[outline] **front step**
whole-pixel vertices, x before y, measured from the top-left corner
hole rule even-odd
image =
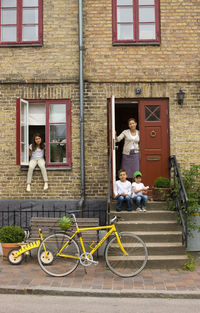
[[[146,263],[146,268],[161,268],[165,267],[170,268],[179,268],[183,266],[184,264],[188,263],[188,259],[186,255],[161,255],[163,256],[157,255],[149,255],[148,258],[147,265]]]
[[[110,213],[111,220],[115,215],[122,217],[119,219],[119,223],[121,221],[135,220],[133,221],[141,220],[141,217],[143,221],[149,220],[173,220],[173,221],[177,219],[177,214],[175,211],[159,210],[150,210],[143,213],[144,212],[139,212],[133,211],[129,212],[125,211],[117,212],[112,210]],[[143,214],[142,218],[141,215],[141,214]]]
[[[117,225],[117,229],[120,231],[143,231],[143,230],[148,231],[165,231],[172,230],[176,231],[180,230],[180,226],[178,225],[176,221],[171,220],[167,221],[152,221],[154,220],[146,221],[142,221],[138,220],[136,221],[119,221]]]
[[[146,267],[153,268],[161,268],[165,267],[172,268],[179,268],[188,262],[185,251],[185,247],[182,244],[182,236],[181,227],[177,220],[177,212],[166,210],[166,202],[155,202],[151,201],[147,203],[147,212],[135,212],[135,207],[133,204],[133,210],[127,213],[125,204],[124,203],[121,212],[116,212],[116,201],[113,201],[111,208],[110,215],[111,219],[115,215],[121,217],[116,225],[118,232],[129,232],[139,236],[146,244],[148,251],[148,261]]]
[[[181,231],[134,231],[133,233],[142,239],[145,243],[150,242],[182,242],[182,235]]]

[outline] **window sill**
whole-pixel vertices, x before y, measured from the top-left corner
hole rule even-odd
[[[67,171],[72,169],[72,168],[68,166],[65,166],[61,167],[46,167],[46,170],[49,171],[63,171],[67,170]],[[21,170],[24,171],[28,171],[28,166],[21,166]],[[40,169],[41,168],[37,167],[33,170],[39,171]]]
[[[132,42],[113,42],[112,45],[115,46],[160,46],[161,43],[159,42],[134,42],[130,43]]]

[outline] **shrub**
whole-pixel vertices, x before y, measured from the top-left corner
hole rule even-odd
[[[0,230],[0,242],[7,243],[13,243],[22,242],[24,239],[25,235],[24,230],[20,227],[15,225],[12,225],[8,226],[3,226]]]
[[[170,186],[170,182],[168,178],[164,177],[158,177],[154,182],[154,187],[159,188],[169,188]]]

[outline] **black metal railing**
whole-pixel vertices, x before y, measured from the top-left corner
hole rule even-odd
[[[9,206],[4,210],[0,210],[0,227],[4,226],[5,225],[17,225],[22,227],[23,228],[28,228],[30,227],[30,223],[31,217],[61,217],[70,213],[74,211],[73,209],[68,209],[67,206],[66,206],[62,208],[57,208],[55,205],[53,208],[49,209],[44,206],[41,207],[41,209],[35,209],[32,207],[24,209],[25,208],[20,208],[16,210],[10,209]],[[82,212],[77,210],[76,211],[76,216],[79,217],[82,215],[82,217],[87,217],[85,218],[92,217],[98,217],[100,225],[105,225],[106,221],[106,207],[105,210],[91,209],[84,208]]]
[[[186,246],[187,248],[187,238],[188,218],[188,199],[182,179],[177,160],[175,155],[171,156],[170,156],[169,160],[170,180],[172,188],[175,192],[172,192],[172,196],[174,199],[175,208],[179,214],[181,227],[182,227],[182,244]]]

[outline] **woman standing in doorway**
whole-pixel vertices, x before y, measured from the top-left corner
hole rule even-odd
[[[129,129],[124,130],[117,138],[116,136],[116,141],[119,142],[123,139],[125,140],[124,143],[122,155],[122,161],[121,168],[122,168],[126,170],[128,179],[132,180],[134,172],[140,170],[140,163],[139,142],[140,142],[139,131],[135,128],[137,127],[137,123],[135,119],[131,117],[128,121],[128,123]]]

